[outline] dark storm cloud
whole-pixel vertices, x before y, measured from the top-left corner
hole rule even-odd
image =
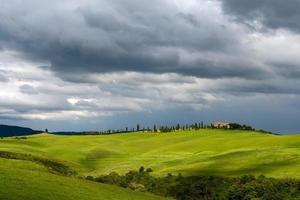
[[[52,70],[63,77],[63,73],[82,73],[128,71],[163,73],[170,72],[207,78],[238,77],[249,79],[265,78],[267,73],[258,63],[250,63],[241,56],[241,34],[239,29],[222,20],[216,21],[218,13],[211,9],[208,13],[196,12],[186,13],[169,1],[122,1],[118,0],[108,1],[87,1],[83,3],[79,1],[66,2],[54,1],[47,5],[36,0],[23,1],[9,0],[1,0],[0,23],[0,46],[19,51],[33,59],[50,62]],[[190,60],[185,56],[197,52],[197,59]],[[222,54],[235,55],[235,60],[227,59]],[[204,55],[208,54],[212,55],[207,59]]]
[[[282,80],[274,80],[272,81],[251,82],[239,81],[235,81],[237,82],[231,81],[225,82],[216,87],[211,89],[211,92],[221,93],[234,95],[239,96],[244,96],[256,94],[264,94],[271,95],[269,94],[278,95],[284,95],[295,94],[300,95],[299,82],[293,81],[286,81],[283,85]]]
[[[64,110],[64,111],[69,110],[71,110],[71,106],[68,103],[64,102],[56,102],[52,104],[49,105],[49,103],[41,104],[33,104],[21,102],[13,102],[11,101],[7,102],[3,102],[1,99],[0,103],[0,107],[1,107],[12,110],[19,113],[25,113],[44,112],[52,112]],[[3,114],[1,113],[0,113],[1,116]]]
[[[260,64],[246,58],[242,57],[232,57],[214,56],[210,57],[208,57],[199,59],[193,62],[188,63],[184,68],[176,68],[177,72],[184,74],[197,76],[204,78],[210,78],[212,79],[217,78],[236,77],[255,80],[263,79],[267,79],[273,76],[272,72],[267,70]],[[196,67],[200,65],[202,67]]]
[[[260,21],[262,23],[267,27],[272,29],[276,29],[283,28],[297,32],[300,31],[300,0],[221,0],[223,3],[223,7],[225,12],[236,16],[238,20],[245,22],[250,22],[254,20]]]
[[[1,120],[11,120],[15,121],[26,120],[26,119],[20,116],[12,115],[1,114],[0,117]]]
[[[22,93],[31,95],[35,95],[39,93],[36,89],[36,88],[33,87],[33,86],[26,84],[23,85],[19,87],[21,88],[19,88]]]
[[[297,63],[291,63],[287,62],[285,63],[273,63],[274,69],[277,73],[285,77],[285,78],[292,79],[299,79],[300,77],[300,63],[296,64]]]

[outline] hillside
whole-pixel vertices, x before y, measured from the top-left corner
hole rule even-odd
[[[31,135],[34,134],[40,133],[43,131],[38,131],[30,129],[30,128],[15,126],[4,125],[0,125],[0,137],[4,137],[21,136]]]
[[[160,199],[161,197],[120,188],[115,186],[98,183],[78,178],[89,176],[97,177],[114,171],[120,174],[124,174],[131,170],[138,170],[141,165],[154,170],[151,174],[155,177],[165,177],[169,173],[176,174],[180,173],[185,177],[192,175],[198,176],[205,175],[218,175],[213,179],[198,179],[198,181],[209,180],[215,180],[213,191],[221,195],[228,196],[229,182],[233,183],[233,179],[227,178],[220,182],[217,176],[228,177],[238,177],[251,174],[279,178],[299,178],[300,154],[300,135],[274,135],[256,132],[203,129],[198,131],[184,131],[173,133],[138,133],[107,135],[65,136],[46,134],[41,134],[24,137],[0,138],[0,199],[18,200],[29,199],[33,200],[100,199]],[[287,187],[273,194],[278,197],[283,196],[292,199],[296,198],[300,195],[294,192],[298,182],[293,182],[293,186]],[[269,188],[268,194],[272,194],[273,189],[277,187],[276,184],[292,184],[287,179],[280,182],[258,179],[252,184],[275,185],[273,188]],[[232,194],[237,195],[240,188],[247,189],[247,185],[238,185]]]
[[[134,192],[130,190],[124,189],[114,186],[101,184],[75,178],[60,176],[49,173],[47,169],[39,165],[26,161],[0,159],[0,200],[23,200],[27,199],[34,200],[94,200],[102,199],[109,200],[150,200],[163,199],[163,198],[145,193]]]
[[[300,136],[296,135],[279,136],[253,132],[213,130],[201,130],[199,131],[192,131],[163,134],[147,133],[139,133],[112,135],[88,136],[61,136],[45,134],[32,136],[22,140],[12,139],[4,139],[0,140],[0,150],[4,151],[26,153],[45,158],[57,160],[72,168],[81,175],[90,175],[95,176],[105,174],[114,171],[123,174],[133,169],[137,169],[141,166],[150,167],[154,170],[154,175],[158,176],[170,173],[181,173],[184,175],[199,175],[206,174],[228,176],[239,176],[245,174],[251,174],[258,175],[263,174],[270,177],[291,177],[300,178],[300,173],[299,169],[300,163]]]

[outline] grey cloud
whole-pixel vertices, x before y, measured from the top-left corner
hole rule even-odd
[[[300,77],[300,63],[293,63],[289,62],[283,63],[275,62],[277,63],[272,63],[273,67],[274,65],[274,70],[277,71],[275,72],[286,78],[291,79],[299,79]]]
[[[11,120],[15,121],[26,120],[26,119],[20,116],[18,116],[19,114],[8,115],[4,114],[5,115],[1,115],[0,118],[2,120]]]
[[[150,123],[176,123],[182,119],[186,123],[207,118],[207,122],[218,119],[232,121],[244,119],[246,124],[259,123],[264,127],[277,129],[283,121],[292,121],[291,126],[298,128],[300,91],[299,70],[299,57],[296,52],[300,51],[299,40],[299,2],[290,0],[190,0],[151,0],[113,0],[109,1],[97,0],[52,0],[50,4],[39,0],[0,0],[0,119],[14,120],[29,119],[31,124],[49,124],[48,120],[66,120],[59,125],[80,129],[91,126],[89,122],[93,122],[93,127],[99,128],[100,124],[107,123],[112,126],[135,124],[139,121]],[[257,21],[263,25],[263,29],[280,31],[264,31],[249,28],[249,24],[255,26]],[[151,114],[153,121],[147,119]],[[267,121],[270,125],[264,126]]]
[[[246,23],[255,20],[259,21],[264,24],[267,28],[276,29],[284,28],[290,30],[297,32],[300,32],[300,0],[221,0],[223,4],[224,12],[235,15],[236,19]]]
[[[22,93],[31,95],[35,95],[39,93],[36,88],[30,85],[26,84],[23,85],[19,87],[19,88]]]
[[[255,81],[233,80],[223,80],[219,82],[210,88],[210,92],[220,95],[228,94],[236,96],[246,96],[258,94],[275,95],[300,95],[300,88],[297,86],[300,85],[300,81],[292,80],[287,80],[280,78],[268,80]]]
[[[0,12],[0,42],[2,46],[22,52],[32,59],[47,61],[51,63],[51,69],[63,78],[65,73],[85,73],[125,71],[132,71],[158,73],[177,73],[207,78],[238,77],[253,79],[265,77],[267,72],[258,65],[248,63],[241,58],[241,38],[243,38],[243,30],[236,27],[225,20],[217,21],[213,19],[219,15],[215,10],[209,7],[207,1],[199,2],[202,6],[206,6],[209,14],[200,12],[185,13],[168,0],[142,1],[122,1],[118,0],[108,1],[88,1],[84,3],[77,1],[68,2],[54,1],[49,6],[35,0],[23,2],[13,0],[1,0],[3,7]],[[201,55],[193,63],[182,61],[182,52],[189,54],[196,52]],[[221,54],[236,55],[235,61],[226,60]],[[208,53],[215,55],[209,61],[203,57]]]
[[[30,104],[25,102],[15,102],[9,101],[11,102],[5,102],[1,100],[0,102],[0,106],[9,109],[13,110],[19,113],[24,113],[43,112],[47,112],[62,111],[71,110],[71,107],[65,102],[52,102],[52,104],[48,102],[44,104],[40,104],[34,103]]]
[[[9,81],[8,77],[4,76],[6,75],[0,74],[0,82],[8,82]]]
[[[256,80],[263,79],[267,79],[273,76],[273,72],[269,70],[261,64],[244,57],[236,56],[213,55],[213,56],[202,57],[193,62],[186,64],[185,68],[178,68],[177,71],[183,73],[181,74],[195,75],[199,77],[206,78],[210,78],[212,79],[218,77],[218,78],[235,77],[240,77],[240,78]],[[196,66],[202,66],[198,68]]]

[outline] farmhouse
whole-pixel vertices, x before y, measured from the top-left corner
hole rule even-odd
[[[230,123],[222,122],[216,122],[214,123],[213,124],[213,128],[224,129],[230,129],[231,128],[231,124]]]

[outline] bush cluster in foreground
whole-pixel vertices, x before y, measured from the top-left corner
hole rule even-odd
[[[76,172],[66,165],[62,163],[48,159],[39,157],[33,156],[29,154],[17,153],[4,151],[0,151],[0,158],[18,160],[24,160],[29,161],[40,164],[46,167],[50,172],[60,174],[60,175],[71,176],[76,175]]]
[[[300,198],[300,181],[292,179],[278,179],[268,178],[264,176],[255,177],[251,175],[248,175],[237,178],[231,178],[212,176],[196,176],[184,177],[180,174],[175,176],[170,174],[164,177],[155,177],[151,175],[152,170],[151,168],[145,169],[142,167],[137,171],[130,171],[124,175],[120,175],[115,172],[97,177],[88,176],[86,179],[102,183],[111,184],[138,191],[145,192],[150,192],[161,196],[172,197],[181,200],[226,200],[272,200],[295,199]]]

